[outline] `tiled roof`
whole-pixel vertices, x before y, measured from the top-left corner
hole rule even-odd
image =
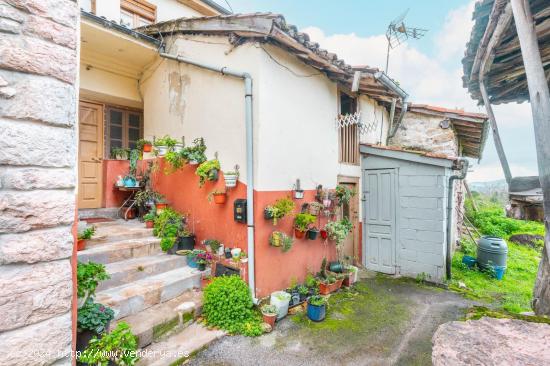
[[[409,107],[419,111],[423,110],[442,113],[443,114],[455,115],[454,119],[455,118],[465,117],[477,119],[487,120],[488,116],[483,113],[479,113],[467,112],[463,110],[459,109],[449,109],[444,107],[434,106],[423,104],[410,104]]]
[[[416,155],[428,157],[432,158],[443,159],[452,161],[456,161],[458,158],[454,156],[449,156],[445,154],[423,151],[408,149],[403,147],[395,146],[383,146],[371,144],[363,143],[360,145],[366,146],[372,148],[383,150],[396,151],[416,154]]]

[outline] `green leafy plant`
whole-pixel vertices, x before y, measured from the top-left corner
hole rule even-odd
[[[297,288],[298,291],[300,295],[305,296],[307,296],[309,292],[309,290],[307,286],[303,285],[299,285]]]
[[[168,135],[165,135],[165,136],[155,140],[154,142],[154,146],[165,146],[173,149],[178,142],[178,140],[172,138]]]
[[[220,162],[216,159],[206,161],[200,164],[195,173],[199,178],[199,186],[202,187],[207,180],[214,180],[217,173],[220,169]]]
[[[164,173],[168,175],[182,168],[186,162],[186,160],[181,151],[178,152],[173,150],[169,150],[164,156],[165,161],[167,165],[164,170]]]
[[[152,203],[152,204],[163,201],[164,200],[164,196],[158,192],[154,191],[150,189],[148,189],[137,192],[135,196],[135,201],[137,205],[141,207],[145,207],[147,203]]]
[[[181,153],[183,158],[188,162],[195,162],[199,164],[204,163],[207,159],[205,154],[206,146],[203,138],[198,138],[193,141],[193,145],[184,148]]]
[[[143,220],[146,221],[154,221],[156,216],[155,217],[155,212],[152,210],[143,216]]]
[[[192,235],[184,223],[184,216],[170,208],[166,208],[159,214],[155,217],[153,234],[161,239],[160,245],[162,250],[166,252],[172,248],[179,237],[187,237]]]
[[[270,234],[269,241],[270,245],[276,247],[280,247],[283,252],[287,252],[288,251],[292,248],[293,242],[293,238],[282,232],[278,231],[275,231]]]
[[[278,313],[277,309],[275,305],[266,304],[262,306],[261,309],[262,314],[266,315],[271,316],[277,315]]]
[[[326,304],[326,299],[323,297],[319,295],[314,295],[309,298],[309,303],[314,306],[322,306]]]
[[[95,291],[100,281],[106,280],[110,278],[103,264],[92,262],[91,261],[87,263],[78,262],[77,267],[77,296],[83,300],[83,304],[95,295]]]
[[[206,323],[211,326],[215,326],[225,330],[233,334],[242,334],[246,336],[257,336],[262,334],[261,321],[259,315],[254,309],[253,302],[248,285],[238,276],[222,276],[214,279],[209,286],[204,289],[203,313]]]
[[[79,361],[92,365],[103,366],[107,366],[111,360],[117,365],[122,366],[134,366],[139,360],[137,353],[138,346],[137,337],[132,333],[128,324],[124,322],[120,322],[114,330],[101,336],[101,338],[94,337],[90,342],[87,348],[78,358]]]
[[[277,225],[277,221],[285,216],[289,214],[294,210],[295,206],[294,202],[288,197],[287,197],[276,200],[274,204],[267,206],[266,209],[269,213],[273,221],[273,225]]]
[[[144,139],[139,139],[136,143],[136,149],[142,152],[145,145],[152,145],[151,141]]]
[[[130,150],[125,148],[113,147],[111,148],[110,157],[113,159],[121,159],[125,160],[129,158]]]
[[[339,205],[348,204],[351,198],[356,195],[355,191],[343,185],[338,185],[335,190],[336,197],[338,198],[338,203]]]
[[[92,299],[88,299],[83,306],[78,310],[77,323],[78,331],[90,330],[98,334],[105,332],[107,324],[114,318],[114,313],[112,309],[99,303],[94,303]]]
[[[308,288],[317,288],[318,286],[318,280],[310,273],[308,273],[304,282],[305,286]]]
[[[97,229],[93,226],[89,226],[91,227],[87,227],[84,231],[80,232],[77,238],[80,240],[88,240],[92,238],[95,234],[95,230]]]
[[[308,213],[300,213],[295,216],[295,218],[294,227],[298,230],[302,232],[303,232],[307,231],[310,225],[316,222],[316,218],[315,216]]]
[[[346,218],[339,221],[331,221],[326,224],[325,229],[327,231],[328,235],[331,240],[335,241],[336,245],[339,246],[343,244],[346,238],[349,234],[353,228],[353,224]]]
[[[213,239],[206,239],[204,243],[205,245],[210,247],[213,253],[217,253],[221,245],[221,243],[219,240]]]

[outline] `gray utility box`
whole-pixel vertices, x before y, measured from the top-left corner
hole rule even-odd
[[[495,266],[506,267],[508,248],[507,244],[504,239],[496,237],[488,236],[484,236],[479,239],[478,243],[477,258],[477,262],[480,268],[485,269],[491,266]]]

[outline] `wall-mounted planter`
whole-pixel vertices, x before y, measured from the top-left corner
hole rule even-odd
[[[217,194],[213,194],[213,199],[215,204],[224,204],[226,203],[226,199],[227,197],[225,193],[219,193]]]
[[[273,219],[273,215],[271,210],[270,210],[266,207],[264,210],[264,219],[268,220],[272,220]]]
[[[219,177],[219,170],[217,169],[213,169],[209,172],[208,179],[210,181],[218,181]]]
[[[301,231],[295,228],[294,231],[295,237],[298,239],[302,239],[304,238],[306,233],[305,231]]]
[[[225,182],[225,186],[228,188],[232,188],[236,186],[238,181],[238,176],[233,174],[225,174],[224,176]]]
[[[174,145],[174,152],[181,152],[183,150],[184,146],[183,144],[179,143]]]
[[[77,242],[77,251],[80,251],[85,250],[86,246],[86,240],[84,239],[78,239]]]
[[[310,240],[316,240],[318,235],[320,231],[317,229],[311,229],[307,231],[307,238]]]
[[[143,147],[143,152],[151,152],[152,150],[152,144],[144,144]]]
[[[199,162],[195,160],[189,160],[188,163],[190,165],[199,165]]]
[[[326,239],[328,238],[328,233],[327,231],[323,229],[324,230],[320,230],[320,234],[321,238],[325,240]]]
[[[166,146],[156,146],[156,148],[158,156],[165,156],[168,151],[168,147]]]
[[[304,191],[302,190],[295,190],[294,193],[294,198],[297,199],[303,199],[304,197]]]
[[[153,228],[154,224],[154,221],[150,220],[146,221],[145,222],[145,227],[149,229]]]

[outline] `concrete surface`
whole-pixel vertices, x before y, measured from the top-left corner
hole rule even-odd
[[[440,324],[463,317],[465,309],[472,304],[457,294],[437,288],[420,285],[413,280],[393,279],[380,275],[363,279],[352,291],[343,291],[331,297],[327,318],[323,323],[311,323],[303,313],[283,319],[272,333],[255,338],[250,338],[239,336],[228,336],[215,342],[207,349],[199,353],[190,361],[190,365],[230,366],[263,365],[327,365],[331,364],[350,365],[431,365],[431,339],[436,329]]]

